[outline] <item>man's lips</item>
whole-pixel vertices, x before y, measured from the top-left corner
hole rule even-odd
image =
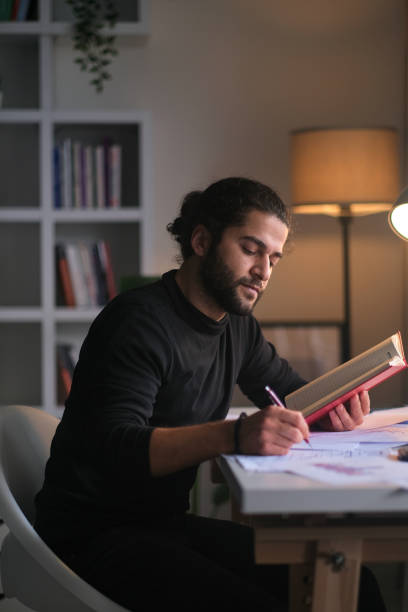
[[[258,285],[251,284],[247,283],[241,283],[242,286],[246,289],[252,292],[256,295],[258,295],[261,291],[261,287]]]

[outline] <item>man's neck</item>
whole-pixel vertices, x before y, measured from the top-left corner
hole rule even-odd
[[[175,279],[180,289],[188,301],[196,308],[208,317],[216,321],[220,321],[226,314],[218,305],[211,296],[209,296],[202,284],[199,271],[199,261],[197,257],[193,255],[189,259],[185,261],[176,273]]]

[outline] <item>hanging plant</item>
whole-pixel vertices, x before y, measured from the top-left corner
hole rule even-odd
[[[74,59],[82,71],[89,72],[92,76],[90,83],[94,86],[97,92],[102,92],[105,81],[111,78],[108,68],[117,51],[114,46],[115,36],[111,33],[105,33],[106,28],[112,30],[117,21],[119,14],[116,0],[65,0],[71,8],[74,17],[73,36],[74,49],[78,51],[80,55]]]

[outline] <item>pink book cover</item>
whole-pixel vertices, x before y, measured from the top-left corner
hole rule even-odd
[[[301,407],[302,401],[297,400],[298,392],[296,391],[288,395],[285,399],[288,408],[301,411],[309,425],[319,420],[338,405],[344,403],[354,395],[364,390],[370,390],[382,382],[408,367],[405,357],[400,331],[389,338],[345,363],[340,365],[338,369],[348,368],[352,362],[360,362],[364,364],[364,359],[369,356],[372,351],[378,350],[383,351],[387,349],[387,342],[392,341],[397,349],[393,358],[394,352],[379,353],[380,361],[376,364],[371,361],[366,364],[373,364],[365,371],[356,366],[354,386],[350,387],[353,383],[352,377],[348,382],[342,375],[338,382],[342,384],[338,390],[339,395],[336,395],[337,384],[333,381],[333,388],[327,387],[327,382],[323,385],[322,394],[319,401],[315,391],[309,398],[309,402]],[[325,373],[310,384],[324,378],[330,382],[330,376],[336,372],[337,368],[332,372]],[[323,403],[327,394],[327,403]],[[317,404],[314,409],[313,404]],[[393,359],[398,356],[397,360]]]
[[[350,390],[333,401],[327,404],[306,417],[305,418],[306,422],[310,425],[324,416],[331,410],[335,408],[336,406],[345,402],[357,393],[366,390],[370,390],[379,384],[407,367],[407,364],[404,357],[404,363],[399,365],[391,366],[382,372]]]

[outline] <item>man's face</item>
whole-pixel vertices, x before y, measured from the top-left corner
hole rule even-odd
[[[201,278],[205,291],[218,305],[222,311],[242,315],[250,314],[266,287],[272,271],[282,257],[283,249],[288,233],[288,227],[274,215],[252,210],[247,216],[244,225],[237,227],[229,227],[225,230],[219,243],[216,247],[211,246],[201,262],[200,271]]]

